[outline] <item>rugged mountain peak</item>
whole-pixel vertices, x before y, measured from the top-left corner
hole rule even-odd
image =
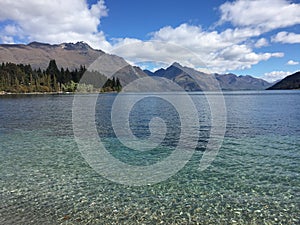
[[[61,47],[66,50],[83,50],[88,51],[86,50],[92,49],[88,44],[82,41],[76,43],[75,44],[73,43],[66,43],[60,44]]]
[[[34,41],[34,42],[29,43],[27,46],[34,48],[58,48],[58,47],[65,50],[78,50],[82,51],[93,50],[88,44],[82,41],[75,43],[71,43],[53,44],[43,43]]]
[[[182,68],[182,67],[178,62],[174,62],[171,66],[172,67]]]

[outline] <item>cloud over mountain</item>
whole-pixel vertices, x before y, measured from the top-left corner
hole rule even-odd
[[[289,71],[273,71],[268,73],[267,74],[266,72],[262,78],[265,80],[269,81],[270,82],[274,82],[282,79],[291,74],[293,73]]]
[[[212,72],[222,72],[230,70],[250,68],[261,61],[265,61],[273,57],[282,57],[285,55],[281,52],[263,53],[256,53],[251,45],[244,43],[248,40],[249,36],[256,36],[256,33],[251,33],[252,30],[246,29],[228,29],[222,32],[202,30],[202,27],[184,24],[174,28],[169,26],[163,28],[156,32],[152,33],[152,37],[150,42],[146,42],[135,39],[120,39],[114,52],[132,61],[146,61],[150,59],[154,61],[169,62],[176,61],[192,67],[199,67],[207,66]],[[181,52],[184,51],[191,51],[188,55]],[[126,49],[121,46],[130,46]],[[172,49],[172,45],[176,50]],[[180,47],[183,51],[179,51]]]
[[[7,43],[16,42],[15,38],[27,41],[37,41],[53,43],[59,43],[67,41],[71,41],[74,42],[83,40],[95,47],[106,49],[109,45],[105,38],[104,33],[98,30],[102,17],[107,16],[108,11],[104,3],[104,0],[100,0],[95,4],[89,7],[86,1],[78,0],[63,0],[65,1],[56,0],[36,1],[38,0],[6,1],[0,1],[0,21],[14,21],[6,25],[1,32],[1,36],[2,42]]]

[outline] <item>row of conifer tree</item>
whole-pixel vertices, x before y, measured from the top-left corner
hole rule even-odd
[[[32,69],[31,65],[8,63],[4,63],[0,64],[0,92],[22,93],[43,92],[74,92],[77,90],[81,92],[88,92],[103,91],[107,92],[112,91],[120,91],[122,87],[118,78],[107,79],[106,77],[99,73],[94,71],[92,72],[88,72],[84,66],[80,66],[79,69],[75,69],[71,70],[62,68],[59,71],[55,60],[50,60],[48,67],[44,70],[38,69]],[[84,73],[91,73],[93,77],[97,77],[96,82],[98,83],[81,83],[80,81]]]

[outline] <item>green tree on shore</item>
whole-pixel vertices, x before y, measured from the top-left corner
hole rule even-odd
[[[0,92],[22,93],[37,92],[74,92],[78,86],[79,80],[81,84],[80,91],[86,92],[105,91],[121,91],[122,86],[118,78],[107,79],[105,76],[96,71],[90,72],[89,79],[83,80],[81,79],[83,74],[87,72],[86,68],[80,65],[79,69],[75,69],[71,71],[67,68],[62,68],[59,70],[54,59],[49,62],[47,69],[42,71],[40,68],[36,69],[32,69],[31,65],[8,63],[4,63],[0,64]]]

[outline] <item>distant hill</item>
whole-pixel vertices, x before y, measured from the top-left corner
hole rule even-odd
[[[249,75],[243,76],[238,76],[234,74],[215,74],[216,79],[220,82],[220,85],[223,90],[264,90],[272,85],[272,84],[262,79],[256,78],[253,77]]]
[[[200,72],[188,67],[182,67],[179,63],[175,63],[166,69],[160,69],[154,72],[148,71],[143,71],[150,76],[154,76],[163,77],[172,80],[178,84],[187,91],[215,90],[216,90],[215,83],[211,78],[215,77],[222,90],[264,90],[272,85],[266,81],[262,79],[255,78],[249,75],[245,76],[238,76],[234,74],[213,74],[213,75]]]
[[[113,55],[108,54],[100,50],[96,50],[92,48],[87,44],[83,42],[55,44],[54,45],[36,42],[33,42],[27,45],[21,44],[0,44],[0,63],[5,62],[3,63],[9,62],[17,64],[30,64],[33,69],[41,68],[42,70],[47,68],[50,60],[55,59],[58,68],[67,68],[71,70],[80,68],[81,65],[87,68],[99,71],[102,74],[110,77],[112,75],[119,78],[122,85],[123,86],[138,78],[148,76],[142,70],[136,67],[133,67],[126,62],[123,58]]]
[[[293,74],[288,76],[279,82],[272,86],[267,89],[270,90],[277,90],[294,89],[300,89],[300,71],[297,72]]]

